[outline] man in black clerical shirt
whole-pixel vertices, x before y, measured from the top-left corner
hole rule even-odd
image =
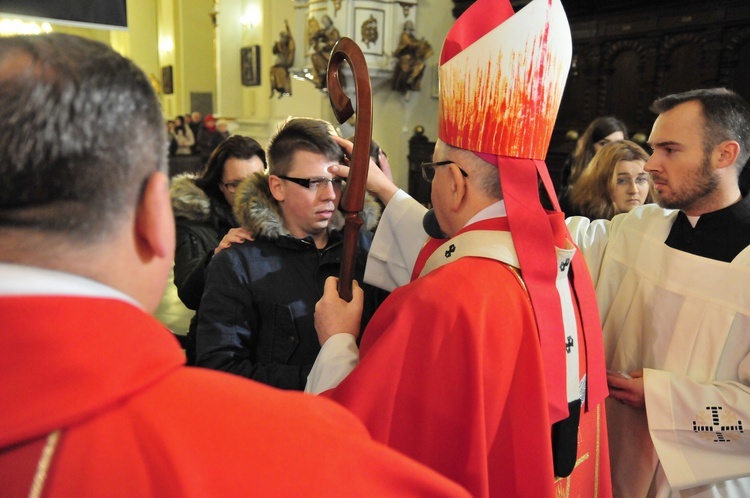
[[[651,174],[657,205],[646,205],[606,222],[572,218],[567,222],[585,256],[595,283],[604,336],[610,395],[607,407],[614,496],[677,496],[678,492],[707,496],[750,496],[750,439],[742,431],[750,417],[750,198],[737,181],[750,155],[750,106],[736,93],[722,88],[695,90],[658,99],[651,108],[658,114],[648,141],[654,152],[644,168]]]

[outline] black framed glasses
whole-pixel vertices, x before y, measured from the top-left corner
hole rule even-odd
[[[465,177],[469,177],[468,173],[461,168],[455,161],[445,160],[446,161],[428,162],[424,162],[420,164],[421,169],[423,178],[429,183],[433,182],[435,175],[435,168],[441,166],[445,166],[451,164],[455,164],[461,173]]]
[[[343,179],[338,177],[330,178],[319,177],[307,178],[298,178],[281,175],[275,175],[280,178],[297,184],[316,192],[321,187],[326,188],[330,183],[335,188],[341,188]]]

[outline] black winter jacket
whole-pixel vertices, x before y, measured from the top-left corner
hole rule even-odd
[[[328,245],[319,251],[311,238],[297,239],[285,232],[277,203],[268,192],[267,178],[259,175],[244,182],[237,192],[235,213],[242,226],[256,235],[256,240],[232,246],[216,255],[208,266],[205,289],[198,314],[197,345],[197,365],[237,374],[280,388],[301,390],[320,349],[314,325],[314,307],[322,295],[326,277],[339,274],[343,245],[342,234],[338,228],[330,228]],[[361,229],[354,277],[361,283],[373,233]],[[384,292],[365,285],[365,306],[362,329],[385,296]],[[364,225],[369,227],[378,221],[379,210],[374,202],[370,200]],[[340,227],[344,219],[337,213],[331,224]]]
[[[173,177],[170,189],[171,200],[176,222],[176,241],[174,275],[174,280],[180,299],[189,309],[197,310],[203,292],[205,281],[205,270],[213,256],[215,248],[230,229],[239,226],[226,202],[222,199],[218,201],[212,200],[202,189],[195,185],[196,175],[188,173]]]

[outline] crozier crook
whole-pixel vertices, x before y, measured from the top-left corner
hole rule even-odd
[[[347,61],[354,76],[356,100],[356,121],[353,151],[347,185],[340,203],[340,208],[345,217],[343,251],[339,280],[339,296],[346,301],[352,301],[352,284],[359,231],[362,221],[359,215],[364,206],[364,198],[370,157],[369,152],[372,133],[372,93],[371,84],[364,55],[356,43],[351,38],[341,37],[333,47],[329,61],[327,73],[327,84],[329,97],[335,117],[342,124],[354,114],[351,100],[346,94],[342,86],[340,73],[343,62]]]

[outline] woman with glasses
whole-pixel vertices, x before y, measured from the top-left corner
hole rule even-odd
[[[566,216],[581,215],[593,219],[610,219],[617,214],[628,212],[641,205],[652,202],[651,190],[652,186],[650,175],[643,169],[650,156],[637,144],[626,140],[607,144],[596,153],[586,169],[568,191],[564,204],[569,202],[570,208],[565,210]]]
[[[229,372],[280,388],[302,390],[320,348],[314,322],[315,305],[322,295],[326,278],[339,275],[343,249],[343,217],[338,209],[342,193],[342,180],[328,170],[344,161],[344,151],[331,137],[332,125],[319,119],[295,118],[283,123],[268,147],[269,176],[255,176],[242,184],[236,194],[235,213],[241,225],[255,236],[253,241],[233,245],[214,257],[206,274],[206,285],[198,317],[196,362],[198,366]],[[361,282],[372,237],[371,228],[379,216],[377,204],[371,199],[363,213],[363,226],[359,233],[354,278]],[[364,324],[384,295],[373,288],[365,288]]]
[[[240,227],[232,211],[235,193],[240,182],[255,173],[263,173],[266,167],[265,152],[259,143],[252,138],[240,136],[232,136],[220,144],[213,152],[199,176],[189,173],[173,177],[170,191],[176,222],[176,240],[174,279],[180,299],[189,309],[197,310],[203,293],[205,281],[205,271],[213,256],[231,245],[251,239],[251,235]],[[189,364],[194,364],[196,319],[191,322],[185,346]]]

